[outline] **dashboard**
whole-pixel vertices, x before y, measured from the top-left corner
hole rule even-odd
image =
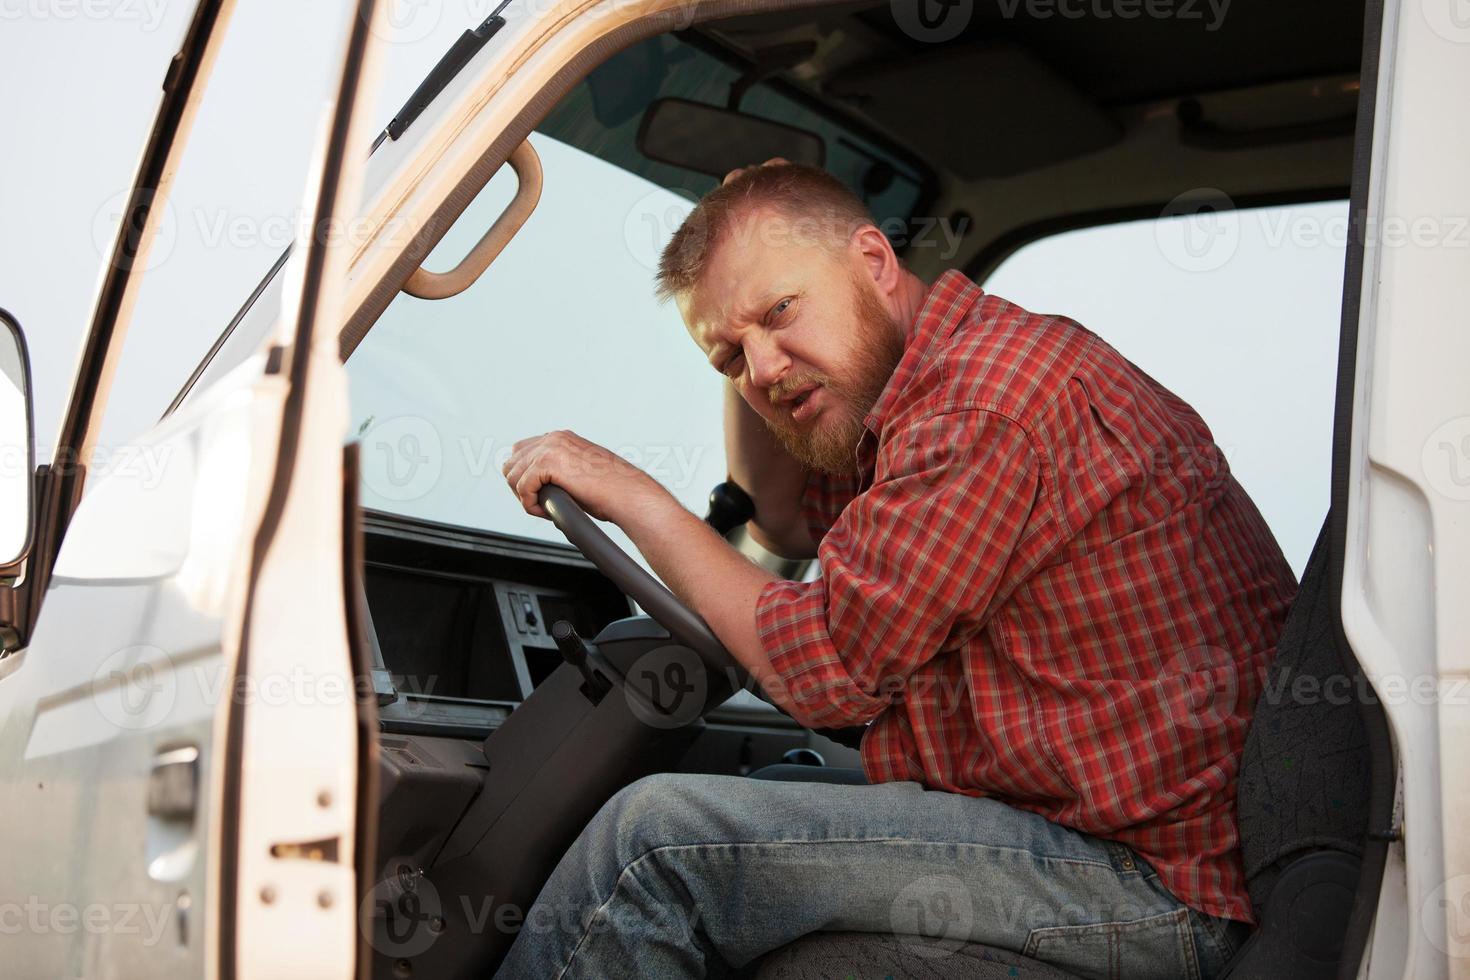
[[[565,619],[589,640],[610,622],[634,614],[631,602],[574,549],[523,538],[473,531],[399,516],[366,512],[364,516],[364,588],[376,645],[374,678],[381,728],[386,733],[483,738],[563,662],[550,633],[553,623]]]
[[[631,601],[574,547],[367,510],[363,511],[364,584],[380,732],[386,746],[405,738],[440,754],[458,755],[457,743],[481,743],[564,662],[550,632],[557,620],[569,621],[581,636],[592,641],[608,624],[638,613]],[[811,733],[747,691],[740,691],[700,722],[701,732],[679,764],[680,771],[743,774],[779,760],[790,749],[816,747],[834,764],[857,765],[856,753]]]

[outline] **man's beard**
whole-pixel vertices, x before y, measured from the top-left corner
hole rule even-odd
[[[817,371],[786,379],[770,392],[773,402],[814,383],[822,386],[839,401],[803,430],[792,421],[787,410],[778,407],[776,418],[764,420],[771,432],[796,460],[809,469],[832,474],[850,474],[857,470],[856,451],[865,429],[865,418],[882,393],[904,352],[903,329],[889,314],[869,283],[852,277],[856,325],[849,377],[837,378]]]

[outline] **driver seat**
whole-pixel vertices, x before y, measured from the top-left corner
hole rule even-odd
[[[1367,825],[1370,769],[1366,733],[1360,712],[1361,676],[1349,652],[1339,649],[1328,572],[1328,527],[1323,524],[1284,627],[1244,748],[1237,785],[1237,814],[1248,888],[1259,926],[1218,976],[1232,980],[1264,980],[1288,976],[1296,980],[1330,980],[1335,977],[1356,888]],[[760,980],[816,980],[844,976],[971,980],[1010,978],[1076,980],[1076,975],[1011,951],[978,944],[963,944],[951,951],[892,935],[819,931],[761,957],[745,975]],[[1287,691],[1354,691],[1354,697],[1293,699]],[[1085,975],[1106,977],[1106,963]]]

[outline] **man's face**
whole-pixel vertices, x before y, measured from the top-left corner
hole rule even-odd
[[[687,328],[714,368],[726,376],[792,455],[809,468],[835,473],[852,472],[865,418],[891,376],[903,351],[904,326],[894,321],[855,250],[823,247],[798,235],[771,234],[772,223],[785,220],[766,211],[738,222],[718,245],[699,284],[678,300]]]

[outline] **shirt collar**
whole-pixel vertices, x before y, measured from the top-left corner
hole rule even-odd
[[[966,276],[957,270],[950,270],[940,275],[929,289],[921,308],[906,335],[904,352],[895,370],[873,407],[864,420],[866,427],[875,435],[880,433],[884,422],[892,415],[905,390],[922,368],[936,342],[950,336],[982,294],[981,289]]]

